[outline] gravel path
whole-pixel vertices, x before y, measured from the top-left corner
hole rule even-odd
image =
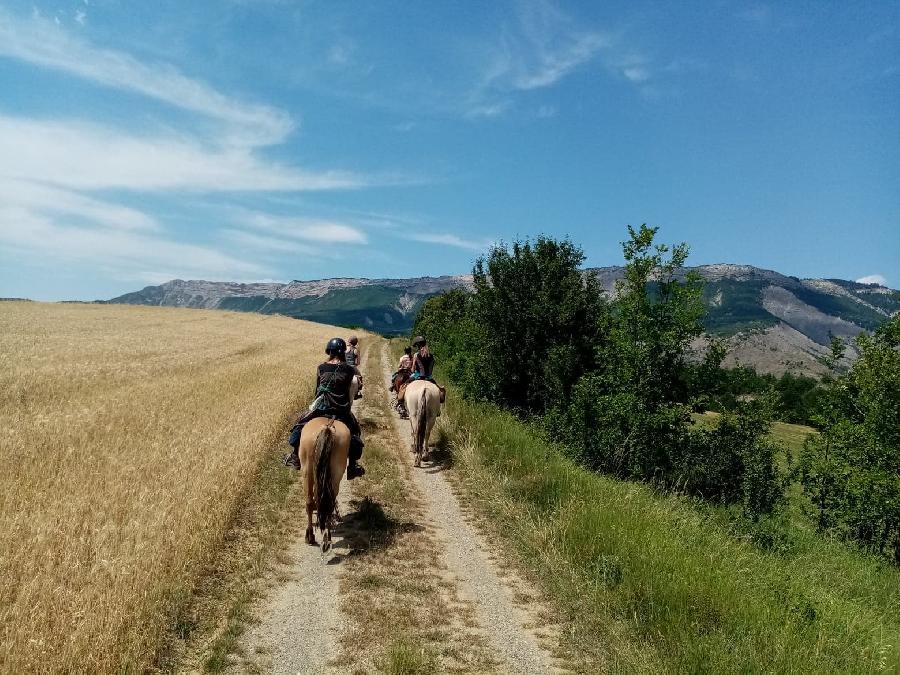
[[[305,526],[305,513],[298,515],[298,534],[286,553],[286,560],[276,572],[272,581],[274,587],[266,596],[257,611],[258,622],[249,627],[239,641],[244,657],[240,670],[260,670],[267,673],[284,674],[341,672],[328,665],[340,654],[339,638],[343,625],[339,607],[339,592],[338,577],[340,566],[332,563],[345,553],[339,526],[334,532],[333,550],[323,555],[320,548],[307,545],[302,536]],[[342,514],[347,512],[350,491],[344,482],[339,497]]]
[[[496,564],[491,560],[482,535],[468,520],[448,482],[441,471],[429,470],[428,463],[424,463],[422,468],[412,470],[413,481],[421,493],[427,510],[427,516],[444,551],[444,563],[458,586],[460,598],[474,605],[476,620],[503,666],[503,672],[527,674],[561,672],[551,654],[542,647],[538,638],[527,628],[538,623],[537,617],[514,601],[514,592],[526,590],[521,579],[513,579],[508,574],[505,582]],[[409,447],[410,423],[395,416],[394,420],[399,442]],[[385,378],[390,379],[390,356],[386,341],[382,349],[382,362]],[[412,464],[411,453],[403,453],[407,461]]]
[[[271,588],[255,611],[258,621],[249,627],[239,640],[239,652],[244,656],[236,670],[269,673],[276,675],[294,675],[320,673],[339,673],[344,671],[332,665],[341,654],[340,636],[347,626],[340,611],[339,578],[341,568],[340,561],[349,553],[340,524],[333,530],[333,547],[327,554],[322,554],[319,546],[311,546],[305,543],[306,512],[302,510],[296,514],[296,533],[284,559],[270,579]],[[339,513],[346,515],[349,511],[353,484],[343,479],[338,497]],[[294,489],[304,491],[299,479]],[[322,534],[316,529],[317,541],[321,544]]]

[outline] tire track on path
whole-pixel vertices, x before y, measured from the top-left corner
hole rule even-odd
[[[538,617],[514,602],[515,592],[526,590],[527,584],[519,578],[514,579],[515,591],[510,580],[504,581],[503,575],[491,558],[483,537],[467,518],[449,482],[435,466],[429,470],[426,462],[421,469],[412,469],[412,480],[422,495],[426,516],[443,551],[443,561],[457,586],[461,599],[473,606],[475,618],[499,661],[503,664],[502,672],[529,674],[564,672],[557,661],[528,627],[539,624]],[[409,441],[410,431],[408,423],[393,414],[394,427],[404,460],[408,465],[412,464]],[[383,341],[381,353],[383,376],[389,381],[391,374],[388,341]]]

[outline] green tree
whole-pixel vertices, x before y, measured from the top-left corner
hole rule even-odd
[[[413,334],[426,336],[431,350],[435,355],[452,381],[462,387],[463,393],[470,397],[491,398],[495,391],[492,382],[484,380],[481,374],[484,368],[486,352],[483,347],[488,337],[473,315],[473,294],[463,289],[454,289],[428,299],[420,309],[413,327]]]
[[[808,439],[800,465],[801,480],[817,510],[820,529],[841,533],[865,546],[888,556],[900,564],[900,316],[893,316],[871,335],[861,334],[856,340],[860,356],[848,373],[831,381],[823,392],[818,418],[821,434]],[[842,351],[838,344],[833,348],[835,364]]]
[[[582,272],[579,265],[585,260],[582,250],[570,242],[540,236],[533,242],[514,242],[510,247],[498,246],[476,261],[473,272],[475,291],[472,301],[472,317],[483,331],[485,358],[481,360],[484,389],[495,403],[527,413],[539,413],[568,399],[572,387],[580,376],[596,366],[595,342],[603,332],[607,307],[595,275]]]

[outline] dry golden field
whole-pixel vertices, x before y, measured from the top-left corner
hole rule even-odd
[[[150,665],[177,607],[189,596],[201,565],[213,553],[261,458],[278,443],[291,415],[309,400],[315,363],[321,362],[323,345],[337,329],[280,317],[169,308],[1,302],[0,307],[0,672],[82,672],[141,671]]]

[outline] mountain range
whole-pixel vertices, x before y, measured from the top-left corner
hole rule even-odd
[[[850,338],[873,328],[900,309],[900,292],[883,286],[836,279],[802,279],[747,265],[717,264],[684,269],[697,271],[706,281],[703,298],[708,311],[705,321],[707,336],[723,337],[730,349],[725,365],[748,364],[761,372],[778,373],[790,371],[818,376],[828,371],[823,359],[828,355],[831,336]],[[340,278],[282,283],[241,283],[175,280],[110,299],[109,303],[207,308],[277,314],[330,324],[362,327],[382,333],[397,334],[408,332],[421,304],[428,298],[451,288],[471,288],[472,278],[468,275],[399,279]],[[623,267],[603,267],[586,270],[595,273],[606,293],[614,294],[617,281],[623,277]],[[694,347],[701,352],[710,337],[696,340]],[[855,356],[851,348],[847,358]]]

